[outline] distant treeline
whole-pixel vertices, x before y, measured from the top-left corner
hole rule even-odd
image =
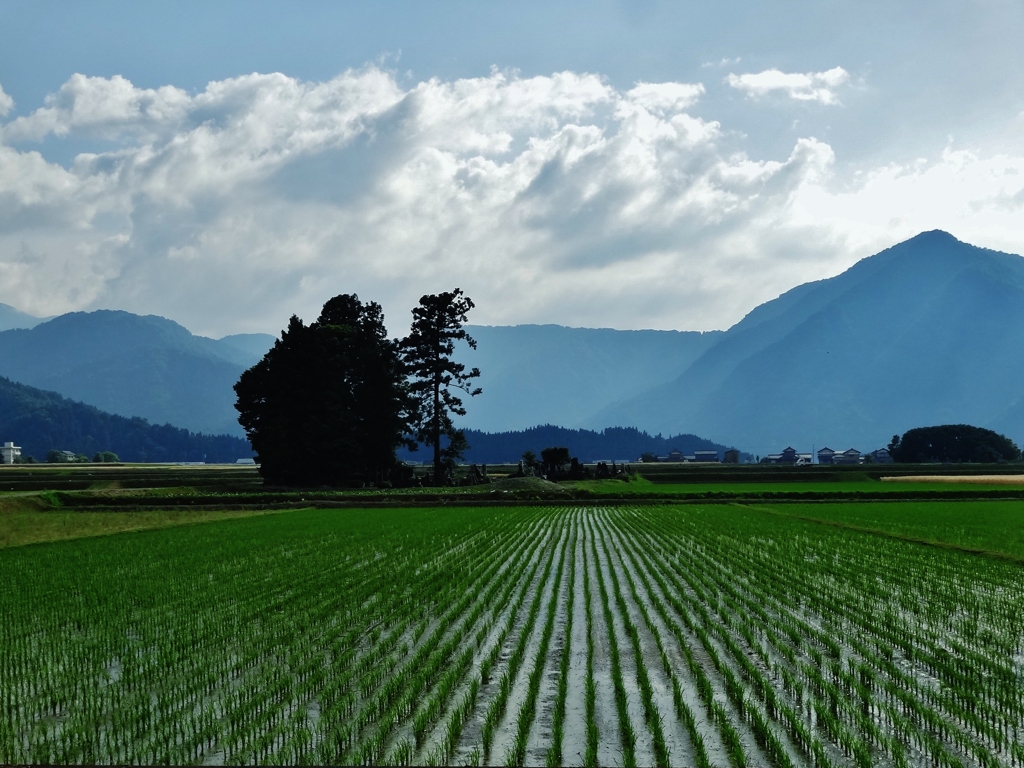
[[[519,431],[489,433],[466,429],[465,436],[470,447],[465,455],[464,462],[481,464],[516,463],[527,449],[538,455],[545,447],[562,446],[569,448],[570,455],[584,462],[622,460],[637,461],[642,454],[649,453],[664,456],[674,449],[691,456],[696,450],[718,450],[720,460],[722,452],[729,447],[689,434],[682,434],[670,437],[654,436],[633,427],[607,428],[600,432],[581,429],[571,429],[550,425],[542,425]],[[399,451],[399,458],[408,461],[429,461],[422,449],[418,452]]]
[[[247,440],[225,435],[205,435],[168,425],[154,425],[141,418],[129,418],[106,413],[94,407],[67,399],[55,393],[37,389],[0,377],[0,442],[11,441],[22,448],[22,454],[43,462],[51,449],[65,450],[91,457],[100,451],[113,451],[122,461],[139,462],[205,461],[210,462],[234,462],[239,458],[253,457],[253,452]]]

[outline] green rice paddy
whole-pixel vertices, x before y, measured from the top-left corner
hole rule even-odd
[[[176,520],[174,527],[6,547],[0,557],[0,763],[83,764],[282,764],[859,765],[1018,765],[1024,756],[1024,568],[968,549],[1019,557],[1022,502],[974,500],[783,504],[651,504],[308,509],[230,519]],[[78,515],[134,515],[138,512],[73,512]]]

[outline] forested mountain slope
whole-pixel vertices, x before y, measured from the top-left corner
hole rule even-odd
[[[922,425],[965,423],[988,427],[1021,441],[1024,424],[1024,304],[1024,257],[973,247],[944,232],[932,230],[861,261],[835,278],[802,285],[752,311],[674,380],[603,410],[588,421],[594,427],[628,424],[652,431],[684,431],[733,442],[758,453],[775,452],[790,444],[808,451],[813,446],[867,451],[884,445],[892,435]]]
[[[517,463],[526,450],[533,451],[538,457],[544,448],[561,446],[568,448],[571,456],[585,463],[600,461],[636,462],[645,452],[665,457],[673,449],[690,456],[696,451],[718,451],[720,461],[729,447],[687,433],[666,437],[659,434],[654,436],[634,428],[610,428],[599,431],[566,428],[552,425],[541,425],[521,430],[490,433],[467,429],[465,435],[470,447],[465,456],[465,463],[491,464],[498,463]],[[398,456],[405,461],[430,462],[429,452],[422,450],[412,452],[402,449]],[[753,457],[743,453],[741,459],[745,461]]]
[[[0,441],[11,441],[20,446],[24,456],[33,456],[42,462],[51,449],[66,450],[91,456],[100,451],[112,451],[125,461],[169,462],[180,461],[233,462],[253,455],[247,440],[225,435],[209,435],[197,434],[169,425],[153,425],[140,418],[127,418],[106,413],[94,407],[67,399],[56,393],[44,391],[0,377]]]

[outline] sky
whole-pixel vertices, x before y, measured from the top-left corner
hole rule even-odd
[[[694,330],[726,329],[758,305],[804,282],[832,277],[863,258],[925,230],[941,228],[972,244],[1024,254],[1024,5],[1017,0],[898,2],[674,2],[651,0],[588,2],[80,2],[0,2],[0,301],[37,316],[105,308],[166,316],[203,335],[280,331],[293,313],[311,322],[326,299],[343,292],[382,304],[390,331],[403,335],[419,296],[459,287],[476,302],[469,321],[478,324],[556,323],[568,326]]]

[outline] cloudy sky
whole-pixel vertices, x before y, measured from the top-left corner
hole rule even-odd
[[[473,2],[0,2],[0,301],[39,316],[104,307],[164,315],[203,335],[280,330],[292,313],[313,320],[324,300],[345,291],[382,303],[392,332],[402,334],[418,296],[459,286],[477,302],[470,321],[485,324],[547,323],[624,328],[722,329],[796,284],[837,274],[858,260],[926,229],[941,228],[977,245],[1024,254],[1024,5],[1018,0],[686,3],[652,0]]]

